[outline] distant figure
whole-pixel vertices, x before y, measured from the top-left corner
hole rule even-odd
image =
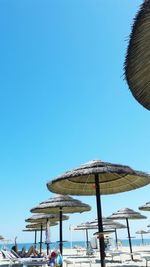
[[[122,240],[118,241],[118,249],[122,249],[122,242],[121,241]]]
[[[21,251],[18,250],[17,241],[16,243],[17,237],[15,237],[15,245],[11,248],[12,252],[15,252],[18,256],[23,258],[24,257],[26,258],[31,256],[32,255],[35,257],[41,257],[41,256],[36,249],[32,246],[28,249],[28,251],[25,250],[25,247],[23,247]]]

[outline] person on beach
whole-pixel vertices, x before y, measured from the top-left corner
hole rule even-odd
[[[14,251],[18,256],[23,258],[24,257],[26,258],[31,256],[36,257],[41,257],[41,256],[37,250],[32,246],[28,249],[28,251],[25,250],[25,247],[23,247],[21,251],[18,250],[17,241],[16,243],[17,237],[15,237],[15,245],[11,248],[12,252]]]
[[[59,251],[52,251],[49,256],[49,260],[48,265],[51,267],[58,267],[62,266],[62,262],[63,263],[62,257]]]

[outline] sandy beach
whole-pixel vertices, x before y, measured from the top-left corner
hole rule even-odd
[[[131,255],[129,252],[129,247],[122,247],[121,249],[117,250],[110,250],[106,252],[106,267],[112,266],[113,267],[126,266],[130,267],[135,266],[139,267],[142,266],[150,266],[150,245],[143,245],[138,246],[133,246],[132,248],[133,254],[133,260],[131,259]],[[100,263],[99,258],[100,258],[98,250],[94,252],[94,255],[88,256],[86,255],[86,251],[83,249],[64,249],[63,257],[64,261],[63,267],[85,266],[83,267],[88,266],[92,267],[101,266]]]

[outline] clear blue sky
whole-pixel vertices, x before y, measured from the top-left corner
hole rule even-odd
[[[65,171],[75,167],[90,160],[97,159],[110,162],[128,165],[138,170],[150,172],[150,113],[139,104],[132,96],[124,79],[124,71],[123,67],[132,23],[136,13],[143,0],[108,0],[21,0],[0,0],[0,7],[0,151],[0,171],[1,187],[0,198],[1,208],[0,233],[7,238],[13,239],[17,234],[19,242],[33,241],[33,235],[21,232],[25,225],[25,219],[31,216],[30,209],[53,195],[47,190],[46,182]],[[139,206],[150,200],[149,195],[149,186],[140,189],[120,194],[102,197],[103,216],[107,216],[121,208],[129,207],[137,211]],[[84,221],[96,218],[95,197],[76,197],[92,206],[92,212],[84,213]],[[83,218],[78,214],[73,214],[65,224],[64,239],[69,239],[69,225],[81,222]],[[131,230],[133,234],[140,228],[146,229],[150,219],[143,221],[135,221]],[[58,228],[54,227],[52,233],[52,240],[58,240]],[[79,240],[80,234],[72,237]],[[146,216],[150,217],[150,213],[142,212]],[[126,232],[122,232],[122,236],[127,237]]]

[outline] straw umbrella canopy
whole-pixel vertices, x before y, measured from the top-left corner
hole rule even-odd
[[[62,195],[56,195],[52,198],[49,198],[49,199],[43,202],[41,202],[38,206],[31,209],[31,212],[40,213],[57,213],[59,214],[60,230],[60,241],[59,239],[60,252],[62,255],[63,248],[62,229],[62,217],[63,213],[73,213],[77,212],[81,213],[86,211],[90,211],[91,209],[92,208],[88,205],[82,202],[67,195],[66,196]]]
[[[129,219],[146,219],[147,217],[143,215],[140,214],[140,213],[128,208],[124,208],[119,210],[115,213],[114,213],[110,216],[108,216],[109,219],[118,220],[126,220],[128,235],[129,244],[131,256],[132,261],[133,260],[132,249],[131,238],[129,224]]]
[[[150,211],[150,202],[146,202],[145,204],[139,207],[139,210],[146,211]]]
[[[4,238],[1,234],[0,236],[0,240],[4,240]]]
[[[148,232],[144,230],[141,229],[141,230],[136,231],[136,234],[140,234],[141,236],[142,244],[144,244],[144,240],[143,236],[144,234],[148,234]]]
[[[134,24],[133,22],[132,30],[130,35],[126,58],[125,61],[125,77],[127,81],[130,90],[133,95],[138,102],[144,107],[150,111],[150,74],[149,76],[150,70],[150,63],[149,65],[150,57],[150,48],[149,50],[150,42],[150,33],[149,29],[150,25],[150,0],[146,0],[140,7],[134,19]]]
[[[54,214],[38,213],[39,214],[35,214],[30,217],[26,219],[25,218],[25,222],[36,223],[41,222],[39,223],[44,223],[45,221],[45,224],[48,220],[52,225],[52,221],[53,222],[59,221],[59,217],[58,214]],[[63,215],[62,218],[62,220],[68,220],[69,218],[69,216],[65,215]]]
[[[91,195],[96,195],[97,208],[98,224],[98,231],[101,232],[103,231],[102,219],[101,200],[100,195],[111,194],[132,190],[143,186],[150,183],[150,176],[147,174],[142,172],[136,171],[127,166],[117,164],[113,164],[105,162],[98,160],[94,160],[82,165],[75,169],[68,171],[52,180],[47,183],[47,186],[50,191],[57,193],[75,195],[84,195],[82,196]],[[99,239],[100,244],[100,248],[101,266],[104,267],[105,265],[105,254],[104,237]]]
[[[36,229],[41,227],[41,224],[43,225],[43,230],[47,229],[46,228],[46,223],[34,223],[35,224],[31,223],[27,225],[26,226],[27,230],[28,228],[31,229]],[[53,222],[52,221],[51,226],[55,226],[59,223],[56,222]]]

